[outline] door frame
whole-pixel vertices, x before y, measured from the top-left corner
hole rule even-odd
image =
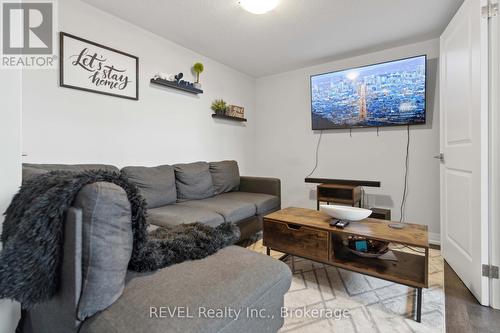
[[[489,18],[489,66],[490,70],[489,85],[489,129],[490,133],[489,138],[489,159],[490,209],[489,213],[490,227],[489,240],[490,256],[490,260],[489,264],[500,267],[500,208],[497,203],[500,202],[500,41],[500,29],[499,16]],[[500,279],[490,279],[490,306],[496,309],[500,309]],[[498,3],[498,0],[496,0],[489,3]]]
[[[481,196],[485,199],[481,201],[481,238],[483,241],[481,244],[481,256],[483,265],[489,265],[491,260],[490,251],[491,247],[490,228],[491,230],[490,219],[490,187],[489,183],[490,179],[490,92],[489,57],[490,59],[489,29],[489,18],[481,18],[480,36],[481,40],[481,50],[480,54],[481,72],[481,111],[481,176]],[[490,306],[491,279],[483,277],[482,281],[481,296],[480,303],[485,306]],[[484,6],[488,6],[490,0],[481,0],[478,10],[478,15],[482,15],[481,10]]]

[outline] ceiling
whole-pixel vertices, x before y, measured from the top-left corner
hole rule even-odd
[[[263,15],[254,15],[241,9],[236,0],[83,0],[94,6],[197,52],[254,77],[259,77],[282,72],[362,53],[438,37],[464,0],[281,0],[277,8]]]

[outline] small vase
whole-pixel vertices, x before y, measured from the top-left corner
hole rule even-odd
[[[198,82],[194,82],[193,85],[194,88],[202,90],[201,89],[202,87],[200,83]]]

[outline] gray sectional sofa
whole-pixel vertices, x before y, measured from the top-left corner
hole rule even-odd
[[[240,227],[241,239],[247,239],[262,229],[262,216],[280,209],[281,202],[280,197],[281,191],[279,178],[245,177],[240,176],[238,166],[235,161],[222,161],[220,162],[198,162],[186,164],[164,165],[155,167],[133,166],[124,167],[120,170],[137,186],[147,202],[149,222],[153,225],[162,226],[173,226],[183,223],[201,222],[212,226],[216,226],[225,221],[230,221],[235,223]],[[23,180],[42,173],[54,170],[77,171],[97,169],[120,172],[119,168],[109,165],[98,165],[92,164],[72,165],[50,164],[27,164],[23,165]]]
[[[284,295],[292,282],[289,267],[281,262],[237,246],[227,247],[204,259],[184,262],[150,273],[127,272],[126,262],[131,250],[130,206],[123,189],[111,183],[95,183],[84,187],[78,195],[73,206],[67,213],[64,234],[64,254],[61,275],[60,289],[54,298],[26,312],[20,327],[24,333],[46,332],[115,333],[140,332],[156,333],[173,332],[275,332],[284,324],[280,314]],[[121,170],[140,190],[147,202],[150,222],[158,226],[170,226],[182,223],[200,222],[215,226],[225,221],[235,222],[241,229],[242,239],[249,237],[262,229],[262,216],[280,208],[280,183],[278,179],[254,177],[240,177],[237,164],[233,161],[208,163],[202,162],[154,167],[126,167]],[[100,169],[121,172],[116,167],[107,165],[71,165],[23,164],[23,180],[54,170],[78,171]],[[209,318],[206,314],[207,309],[230,309],[241,311],[238,317]]]

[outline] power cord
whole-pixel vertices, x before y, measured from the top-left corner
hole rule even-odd
[[[361,208],[364,208],[364,198],[365,192],[364,194],[364,189],[365,188],[361,187]]]
[[[409,159],[410,137],[410,125],[407,125],[407,140],[406,149],[405,166],[404,183],[404,187],[401,204],[400,211],[400,223],[402,223],[404,219],[404,211],[406,203],[407,192],[408,184],[408,177]]]
[[[368,201],[366,192],[364,187],[361,187],[361,204],[362,208],[366,208],[367,206]]]
[[[407,191],[408,185],[407,187],[408,176],[409,158],[410,136],[410,125],[407,125],[407,138],[406,151],[405,166],[404,187],[401,205],[401,212],[400,223],[404,222],[403,221],[403,215],[406,202]],[[316,170],[318,166],[319,156],[319,149],[323,134],[323,130],[321,130],[317,143],[315,153],[315,163],[314,167],[310,173],[305,177],[307,178],[311,176]],[[400,247],[393,247],[393,249],[398,249],[407,248],[412,251],[419,253],[423,253],[426,251],[421,251],[409,246],[404,245]],[[363,207],[365,207],[365,203],[366,193],[364,188],[362,186],[362,198],[361,202]],[[352,138],[352,129],[350,129],[350,134]],[[377,130],[378,133],[378,127]]]
[[[401,205],[401,210],[400,223],[403,223],[404,217],[404,211],[406,203],[407,192],[408,188],[408,179],[409,159],[410,137],[410,125],[407,125],[407,142],[406,147],[405,168],[404,183],[404,187]],[[411,250],[412,251],[419,253],[423,253],[426,251],[421,251],[414,248],[406,245],[402,245],[402,247],[398,248],[396,247],[395,249],[407,248]]]
[[[318,166],[319,154],[319,149],[323,133],[323,130],[320,130],[320,134],[318,139],[315,154],[315,163],[314,167],[310,173],[304,178],[306,178],[310,177],[316,170]]]

